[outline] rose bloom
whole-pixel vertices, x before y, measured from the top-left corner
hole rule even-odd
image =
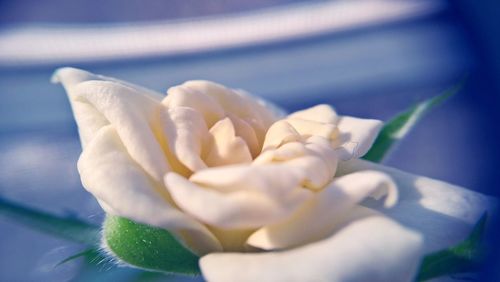
[[[210,281],[412,281],[423,255],[452,245],[463,239],[491,201],[484,196],[443,182],[413,175],[358,159],[368,151],[382,126],[383,122],[338,115],[329,105],[321,105],[286,115],[267,103],[240,90],[230,89],[210,81],[189,81],[169,89],[166,96],[129,83],[71,68],[62,68],[55,73],[54,80],[63,84],[68,94],[78,126],[83,150],[77,165],[83,185],[93,195],[107,213],[169,230],[189,249],[202,257],[199,262],[204,277]]]

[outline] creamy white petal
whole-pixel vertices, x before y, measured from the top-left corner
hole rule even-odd
[[[210,230],[216,237],[221,244],[224,252],[243,252],[248,251],[249,247],[246,243],[247,238],[256,230],[254,229],[229,229],[231,230],[226,229],[218,228],[214,226],[207,226]]]
[[[223,108],[219,105],[217,101],[210,96],[191,88],[189,88],[183,85],[180,85],[169,88],[167,92],[168,93],[167,97],[163,100],[163,104],[170,108],[181,107],[188,107],[193,109],[202,114],[206,123],[208,128],[212,127],[218,120],[224,118],[225,114]]]
[[[288,118],[287,121],[298,133],[306,138],[313,136],[318,136],[329,139],[334,139],[338,137],[339,133],[336,125],[329,123],[324,123],[296,118]]]
[[[247,102],[255,106],[255,108],[260,118],[263,119],[264,123],[267,127],[269,126],[277,120],[284,118],[286,115],[286,111],[282,108],[269,101],[254,95],[242,89],[231,89],[236,93],[243,99]]]
[[[281,165],[289,169],[294,168],[302,172],[303,176],[301,184],[305,187],[316,190],[321,189],[332,180],[335,174],[338,158],[336,153],[327,139],[317,136],[313,136],[307,139],[305,143],[294,141],[283,144],[275,149],[267,149],[253,161],[253,165],[256,166],[266,164],[272,164]]]
[[[252,157],[257,157],[261,150],[261,145],[259,140],[252,126],[247,122],[231,114],[227,114],[234,126],[236,136],[240,137],[244,140],[248,147],[251,153]]]
[[[289,143],[287,142],[301,141],[302,139],[301,135],[285,120],[280,120],[271,125],[265,136],[264,143],[262,149],[263,152],[270,149],[275,149],[284,144]]]
[[[158,101],[140,92],[135,89],[119,83],[108,81],[91,80],[79,83],[71,88],[70,98],[72,102],[75,118],[77,122],[82,140],[82,144],[86,144],[91,141],[98,130],[107,124],[113,125],[132,158],[139,164],[156,180],[161,180],[163,176],[170,168],[153,130],[159,121],[158,112],[161,105]]]
[[[339,117],[331,106],[324,104],[320,104],[307,109],[298,111],[293,113],[288,116],[288,118],[294,118],[322,123],[337,124]]]
[[[239,190],[229,193],[223,193],[216,190],[204,188],[175,173],[168,173],[165,177],[165,184],[172,197],[181,209],[203,222],[220,228],[231,229],[243,229],[254,228],[278,221],[283,219],[297,209],[297,207],[311,196],[309,191],[300,188],[294,189],[283,195],[283,198],[278,199],[271,197],[267,194],[249,190]]]
[[[254,160],[252,166],[268,165],[272,164],[281,166],[286,169],[300,171],[296,174],[301,176],[301,186],[314,190],[319,190],[324,188],[333,178],[335,174],[338,158],[335,152],[330,146],[327,140],[323,140],[326,144],[314,143],[308,143],[292,142],[282,145],[278,148],[264,151],[259,157]]]
[[[316,241],[330,236],[338,225],[355,206],[367,197],[371,196],[377,198],[386,195],[385,204],[388,207],[393,206],[397,198],[397,190],[395,185],[387,175],[376,171],[363,171],[354,173],[335,179],[330,185],[306,202],[296,213],[286,220],[276,224],[263,227],[251,235],[247,243],[255,247],[268,250],[289,248]]]
[[[382,121],[370,119],[363,119],[346,116],[341,116],[337,124],[340,135],[335,142],[336,145],[341,145],[337,149],[338,154],[342,160],[347,160],[359,158],[366,154],[373,144],[377,136],[383,125]]]
[[[309,153],[317,156],[323,159],[331,174],[335,175],[336,170],[339,159],[335,151],[331,147],[329,140],[318,136],[310,136],[306,141],[305,147]]]
[[[202,159],[203,149],[203,144],[207,143],[209,139],[208,130],[201,114],[193,109],[192,108],[184,107],[167,108],[163,107],[160,111],[160,117],[166,138],[169,144],[170,149],[175,155],[180,162],[192,171],[196,171],[207,167]]]
[[[313,190],[320,190],[332,180],[335,172],[330,170],[321,157],[313,155],[307,155],[303,157],[296,158],[281,164],[283,166],[289,168],[295,168],[300,171],[303,171],[304,176],[301,182],[302,186]]]
[[[216,123],[209,131],[209,135],[211,136],[207,150],[207,154],[204,160],[207,166],[211,167],[235,164],[252,163],[252,156],[246,142],[241,137],[237,136],[232,121],[228,118],[224,118]]]
[[[322,241],[287,251],[253,254],[231,253],[212,253],[201,258],[200,265],[205,279],[210,282],[241,281],[281,282],[308,281],[377,282],[397,281],[401,282],[412,281],[414,275],[420,261],[421,251],[421,237],[416,233],[383,216],[372,214],[363,210],[364,216],[358,213],[352,215],[340,230],[330,237]]]
[[[280,164],[268,164],[266,165],[251,166],[249,165],[236,165],[210,168],[198,171],[190,177],[190,181],[199,184],[200,186],[207,187],[225,193],[237,191],[241,190],[246,191],[253,191],[266,194],[273,197],[282,198],[285,194],[298,187],[307,176],[305,171],[297,167],[291,166],[287,166]]]
[[[211,96],[216,99],[226,112],[235,114],[242,118],[249,117],[258,119],[263,122],[263,125],[268,126],[278,118],[273,111],[267,108],[265,104],[260,100],[242,91],[236,91],[214,82],[199,80],[191,80],[193,81],[188,81],[183,84],[188,87],[194,89]]]
[[[408,173],[392,168],[361,160],[354,160],[340,163],[338,174],[341,175],[367,169],[380,171],[389,174],[394,180],[398,188],[400,195],[398,204],[394,208],[387,210],[382,208],[375,203],[365,203],[369,206],[381,211],[405,226],[418,230],[424,235],[425,244],[424,249],[426,253],[446,248],[463,240],[470,232],[473,226],[484,212],[488,210],[492,214],[497,202],[491,198],[473,191],[444,182]]]
[[[262,153],[253,161],[253,165],[257,165],[268,164],[275,162],[280,162],[290,160],[299,157],[305,156],[308,152],[306,145],[300,142],[293,141],[282,145],[275,149],[270,149],[266,150]]]
[[[52,83],[62,83],[69,95],[73,93],[69,93],[71,88],[75,86],[79,83],[91,80],[111,81],[134,89],[146,95],[155,100],[160,101],[164,98],[164,95],[160,93],[150,89],[114,78],[96,74],[91,73],[87,71],[75,68],[68,67],[64,67],[56,70],[53,75],[51,79]]]
[[[80,91],[75,91],[75,88],[80,84],[87,81],[106,81],[129,88],[133,89],[137,92],[141,93],[140,97],[144,95],[149,98],[159,102],[163,97],[164,95],[149,89],[123,81],[113,78],[95,74],[79,69],[67,67],[56,69],[51,79],[53,83],[60,83],[64,86],[74,113],[75,118],[78,124],[82,147],[85,147],[86,144],[98,130],[109,123],[106,117],[91,103],[86,103],[82,102],[74,103]]]
[[[127,150],[113,127],[109,125],[100,130],[84,150],[78,162],[78,167],[84,187],[102,203],[107,212],[140,222],[168,229],[187,241],[188,246],[201,254],[221,249],[217,240],[207,228],[192,218],[173,207],[171,201],[162,184],[157,182],[146,174],[144,170],[128,155]]]
[[[96,75],[86,71],[74,68],[65,67],[56,70],[51,79],[53,83],[61,83],[64,87],[66,91],[74,113],[76,120],[78,124],[82,147],[85,147],[86,144],[98,130],[109,123],[106,117],[91,103],[80,102],[75,104],[75,101],[80,91],[75,91],[75,88],[85,81],[106,81],[115,83],[117,85],[122,85],[136,90],[142,94],[149,95],[152,99],[160,101],[162,95],[156,92],[112,78],[99,75]]]

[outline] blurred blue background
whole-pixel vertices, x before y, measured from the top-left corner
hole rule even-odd
[[[128,1],[110,0],[104,1],[22,0],[0,1],[0,196],[51,212],[72,215],[97,223],[103,218],[103,213],[93,198],[82,189],[76,167],[80,147],[75,124],[62,86],[49,84],[50,76],[57,67],[72,66],[133,82],[163,92],[170,86],[192,79],[207,79],[249,91],[272,101],[291,112],[319,103],[331,103],[341,114],[386,120],[415,103],[439,93],[468,74],[466,86],[457,96],[427,116],[393,153],[386,164],[411,172],[443,180],[498,197],[497,178],[500,71],[500,38],[499,5],[493,1],[302,1],[280,0],[238,1]],[[0,216],[0,281],[64,281],[76,279],[82,268],[76,261],[54,268],[56,263],[79,250],[79,246],[34,231]],[[479,281],[500,281],[500,275],[496,267],[488,267]],[[493,264],[497,252],[492,252],[488,261]]]

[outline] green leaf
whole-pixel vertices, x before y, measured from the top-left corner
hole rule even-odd
[[[387,122],[379,134],[373,145],[363,159],[379,163],[384,159],[397,142],[405,137],[423,116],[433,108],[439,105],[459,91],[462,87],[466,79],[464,79],[456,85],[451,87],[439,95],[417,104],[406,111],[396,116]]]
[[[0,213],[15,221],[17,223],[21,223],[34,229],[44,232],[72,241],[89,245],[98,246],[100,240],[99,227],[80,220],[75,218],[57,216],[17,204],[0,197]]]
[[[134,222],[128,219],[120,217],[108,215],[103,225],[104,231],[104,239],[108,250],[116,257],[120,260],[138,268],[154,271],[170,273],[179,273],[193,275],[201,274],[198,264],[199,257],[178,242],[176,238],[166,230]]]
[[[469,272],[472,272],[478,269],[483,257],[482,239],[486,223],[487,215],[486,212],[476,224],[468,237],[463,241],[457,245],[450,248],[427,255],[423,260],[417,277],[417,281],[423,281],[445,275]]]

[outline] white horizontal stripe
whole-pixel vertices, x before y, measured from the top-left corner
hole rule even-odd
[[[222,16],[197,19],[108,25],[51,25],[14,27],[2,30],[0,34],[0,65],[44,64],[81,61],[92,61],[162,55],[173,55],[261,44],[344,30],[426,15],[443,9],[442,1],[349,0],[351,1],[333,1],[311,4],[290,5],[281,7]]]

